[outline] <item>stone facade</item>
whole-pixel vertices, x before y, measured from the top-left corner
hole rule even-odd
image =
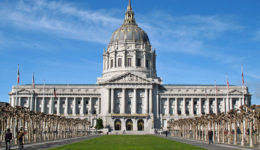
[[[153,134],[157,130],[167,130],[167,121],[187,117],[200,116],[204,114],[226,112],[239,107],[244,104],[251,105],[251,97],[247,87],[235,86],[228,87],[224,85],[164,85],[161,78],[157,77],[156,68],[156,51],[152,48],[147,35],[136,23],[130,2],[127,9],[123,25],[113,33],[108,48],[104,50],[103,57],[103,73],[101,77],[97,78],[97,84],[93,85],[38,85],[34,88],[30,85],[25,85],[13,86],[10,94],[10,104],[13,106],[22,106],[27,107],[31,110],[51,114],[55,114],[73,118],[78,118],[90,120],[93,128],[97,118],[103,118],[104,126],[113,133],[142,134]]]

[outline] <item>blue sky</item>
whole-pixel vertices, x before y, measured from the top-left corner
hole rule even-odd
[[[157,70],[158,76],[162,77],[165,84],[214,84],[215,79],[218,84],[226,84],[226,73],[229,77],[230,84],[241,85],[241,63],[244,67],[245,81],[252,95],[252,102],[260,105],[260,14],[260,0],[254,0],[247,1],[237,0],[166,0],[162,1],[152,0],[132,0],[137,22],[147,33],[153,46],[157,51]],[[17,64],[20,64],[21,84],[31,84],[34,71],[36,84],[44,82],[54,84],[94,84],[102,72],[102,52],[107,45],[113,32],[122,24],[128,0],[104,0],[50,1],[44,0],[30,1],[22,0],[13,1],[1,0],[0,6],[0,101],[8,101],[8,94],[11,90],[12,85],[16,85],[17,69]]]

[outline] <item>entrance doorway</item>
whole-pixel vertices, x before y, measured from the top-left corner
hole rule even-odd
[[[121,122],[118,118],[116,121],[115,119],[114,126],[116,131],[122,130],[121,129]]]
[[[126,122],[126,130],[128,131],[132,131],[133,129],[133,123],[131,119],[128,119]]]
[[[137,123],[138,127],[138,131],[144,131],[144,122],[141,118],[140,121],[139,119]]]

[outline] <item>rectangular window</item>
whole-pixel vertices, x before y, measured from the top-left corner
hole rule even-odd
[[[131,58],[127,58],[127,66],[129,67],[133,66],[131,64],[132,59]]]
[[[111,60],[110,63],[110,68],[113,68],[113,60]]]
[[[146,60],[146,68],[149,68],[149,60]]]
[[[141,59],[139,57],[137,60],[137,66],[140,67],[141,67]]]
[[[122,65],[122,58],[118,58],[118,67],[121,67]]]

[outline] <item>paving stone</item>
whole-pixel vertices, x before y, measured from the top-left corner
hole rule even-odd
[[[199,147],[204,148],[208,150],[255,150],[257,149],[252,148],[236,146],[235,145],[219,144],[210,144],[209,146],[208,142],[195,140],[190,139],[186,139],[177,137],[170,136],[166,137],[164,136],[160,136],[160,137],[172,140],[183,143],[193,145]]]

